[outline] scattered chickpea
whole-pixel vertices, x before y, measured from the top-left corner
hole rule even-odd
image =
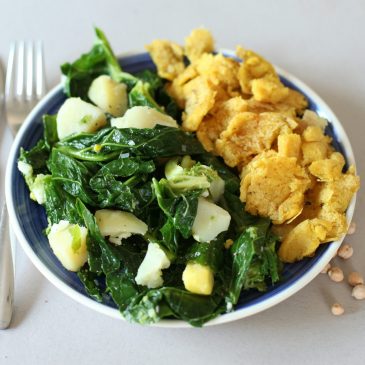
[[[348,229],[347,234],[350,235],[354,234],[356,230],[356,224],[355,222],[351,222],[351,223]]]
[[[354,287],[352,291],[352,295],[355,299],[360,300],[361,300],[365,299],[365,285],[361,284],[359,284]]]
[[[344,313],[344,309],[342,305],[338,303],[336,303],[332,305],[331,310],[333,315],[338,316],[343,314]]]
[[[328,272],[331,268],[331,264],[329,262],[323,269],[321,272],[323,274],[327,274]]]
[[[353,249],[351,245],[348,244],[344,244],[338,249],[337,254],[338,256],[343,259],[349,259],[353,254]]]
[[[338,267],[331,267],[328,272],[328,274],[331,280],[336,282],[340,282],[343,281],[344,277],[343,271]]]
[[[364,284],[364,280],[361,274],[357,272],[351,272],[348,276],[348,282],[351,286],[355,287],[355,286],[360,284]]]

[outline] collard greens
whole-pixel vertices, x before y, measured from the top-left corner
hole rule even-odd
[[[57,135],[56,116],[46,115],[44,119],[44,137],[29,151],[21,151],[19,160],[32,166],[34,174],[26,179],[30,187],[37,174],[44,174],[45,201],[44,206],[50,225],[65,220],[87,227],[88,263],[79,271],[78,276],[90,296],[99,302],[110,295],[126,320],[144,324],[153,323],[163,318],[176,318],[184,320],[195,326],[200,326],[215,317],[232,309],[246,289],[265,290],[266,286],[279,280],[280,265],[276,255],[276,237],[270,232],[270,221],[248,215],[239,199],[239,178],[217,157],[205,152],[195,136],[176,128],[157,126],[153,129],[117,128],[106,127],[94,133],[75,134],[59,141]],[[97,39],[91,51],[74,62],[62,65],[61,70],[65,77],[65,92],[67,96],[76,96],[88,101],[87,91],[93,79],[102,74],[109,74],[114,81],[127,83],[130,107],[140,105],[152,107],[169,114],[179,122],[181,113],[177,105],[164,90],[164,82],[154,71],[146,70],[136,75],[128,74],[122,70],[104,34],[96,28]],[[225,192],[217,204],[229,212],[232,219],[228,231],[221,233],[214,241],[198,243],[192,238],[192,227],[197,211],[198,199],[204,189],[177,191],[172,189],[164,175],[164,166],[169,159],[184,155],[213,168],[225,182]],[[95,210],[103,208],[117,209],[131,212],[148,225],[148,232],[144,237],[135,235],[123,240],[122,245],[116,246],[103,237],[94,217]],[[171,267],[163,271],[164,287],[152,289],[137,285],[134,278],[146,252],[148,242],[158,243],[172,261]],[[196,262],[210,267],[216,275],[213,293],[208,296],[194,294],[185,290],[182,280],[182,273],[187,262]],[[225,248],[227,239],[234,241],[230,248]]]

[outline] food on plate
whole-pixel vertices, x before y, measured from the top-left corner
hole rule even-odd
[[[347,231],[348,225],[344,214],[352,197],[359,187],[359,177],[355,175],[354,166],[344,169],[345,161],[341,153],[334,150],[331,138],[323,132],[328,122],[312,111],[306,110],[308,103],[304,95],[284,85],[273,66],[266,60],[254,52],[237,46],[236,54],[243,62],[219,54],[213,54],[202,46],[191,59],[191,63],[180,70],[167,84],[167,89],[184,109],[182,126],[185,130],[194,132],[206,150],[223,158],[225,163],[241,172],[241,199],[245,204],[245,210],[252,214],[270,218],[275,225],[274,230],[280,236],[282,244],[278,254],[283,262],[293,262],[314,254],[320,244],[337,239]],[[190,50],[190,39],[195,38],[196,30],[187,38]],[[161,64],[155,62],[158,72]]]
[[[113,301],[127,320],[145,324],[154,323],[164,318],[178,318],[197,326],[235,308],[241,296],[249,290],[263,291],[280,280],[283,262],[293,262],[314,254],[320,244],[337,238],[347,231],[345,212],[360,183],[353,167],[344,170],[345,160],[331,145],[331,139],[324,132],[327,121],[307,109],[308,104],[305,96],[285,85],[269,62],[254,52],[237,47],[237,59],[214,52],[214,39],[208,30],[201,28],[193,31],[185,40],[184,46],[165,40],[154,40],[147,48],[158,72],[149,69],[133,74],[124,71],[119,64],[103,32],[96,28],[96,41],[91,51],[74,62],[63,64],[65,100],[57,114],[43,116],[44,136],[30,151],[21,150],[18,165],[30,190],[31,198],[44,206],[48,221],[45,231],[53,252],[66,269],[76,271],[88,294],[98,301]]]

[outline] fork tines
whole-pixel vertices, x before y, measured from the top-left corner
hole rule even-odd
[[[10,48],[6,78],[6,97],[9,99],[14,98],[18,100],[34,100],[38,99],[44,95],[46,87],[45,83],[43,57],[43,46],[41,41],[31,42],[33,41],[19,41],[12,43]]]

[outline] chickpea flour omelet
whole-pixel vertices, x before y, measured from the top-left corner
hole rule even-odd
[[[156,67],[156,72],[148,69],[133,75],[122,70],[103,32],[96,28],[96,40],[91,50],[72,63],[63,63],[65,101],[56,115],[43,115],[44,136],[30,151],[21,150],[18,166],[29,188],[31,198],[44,206],[48,221],[45,231],[54,254],[66,269],[76,272],[90,296],[99,301],[112,299],[125,319],[142,324],[154,323],[163,318],[179,318],[197,327],[221,314],[232,311],[242,295],[249,290],[265,291],[267,287],[280,281],[283,263],[291,263],[313,255],[320,244],[336,240],[348,230],[345,212],[353,195],[359,189],[359,180],[352,165],[345,171],[345,158],[332,147],[330,137],[324,134],[327,121],[307,109],[307,101],[302,94],[283,85],[273,66],[257,53],[237,47],[237,60],[214,52],[214,40],[206,29],[195,29],[185,40],[184,46],[165,40],[156,40],[146,47]]]

